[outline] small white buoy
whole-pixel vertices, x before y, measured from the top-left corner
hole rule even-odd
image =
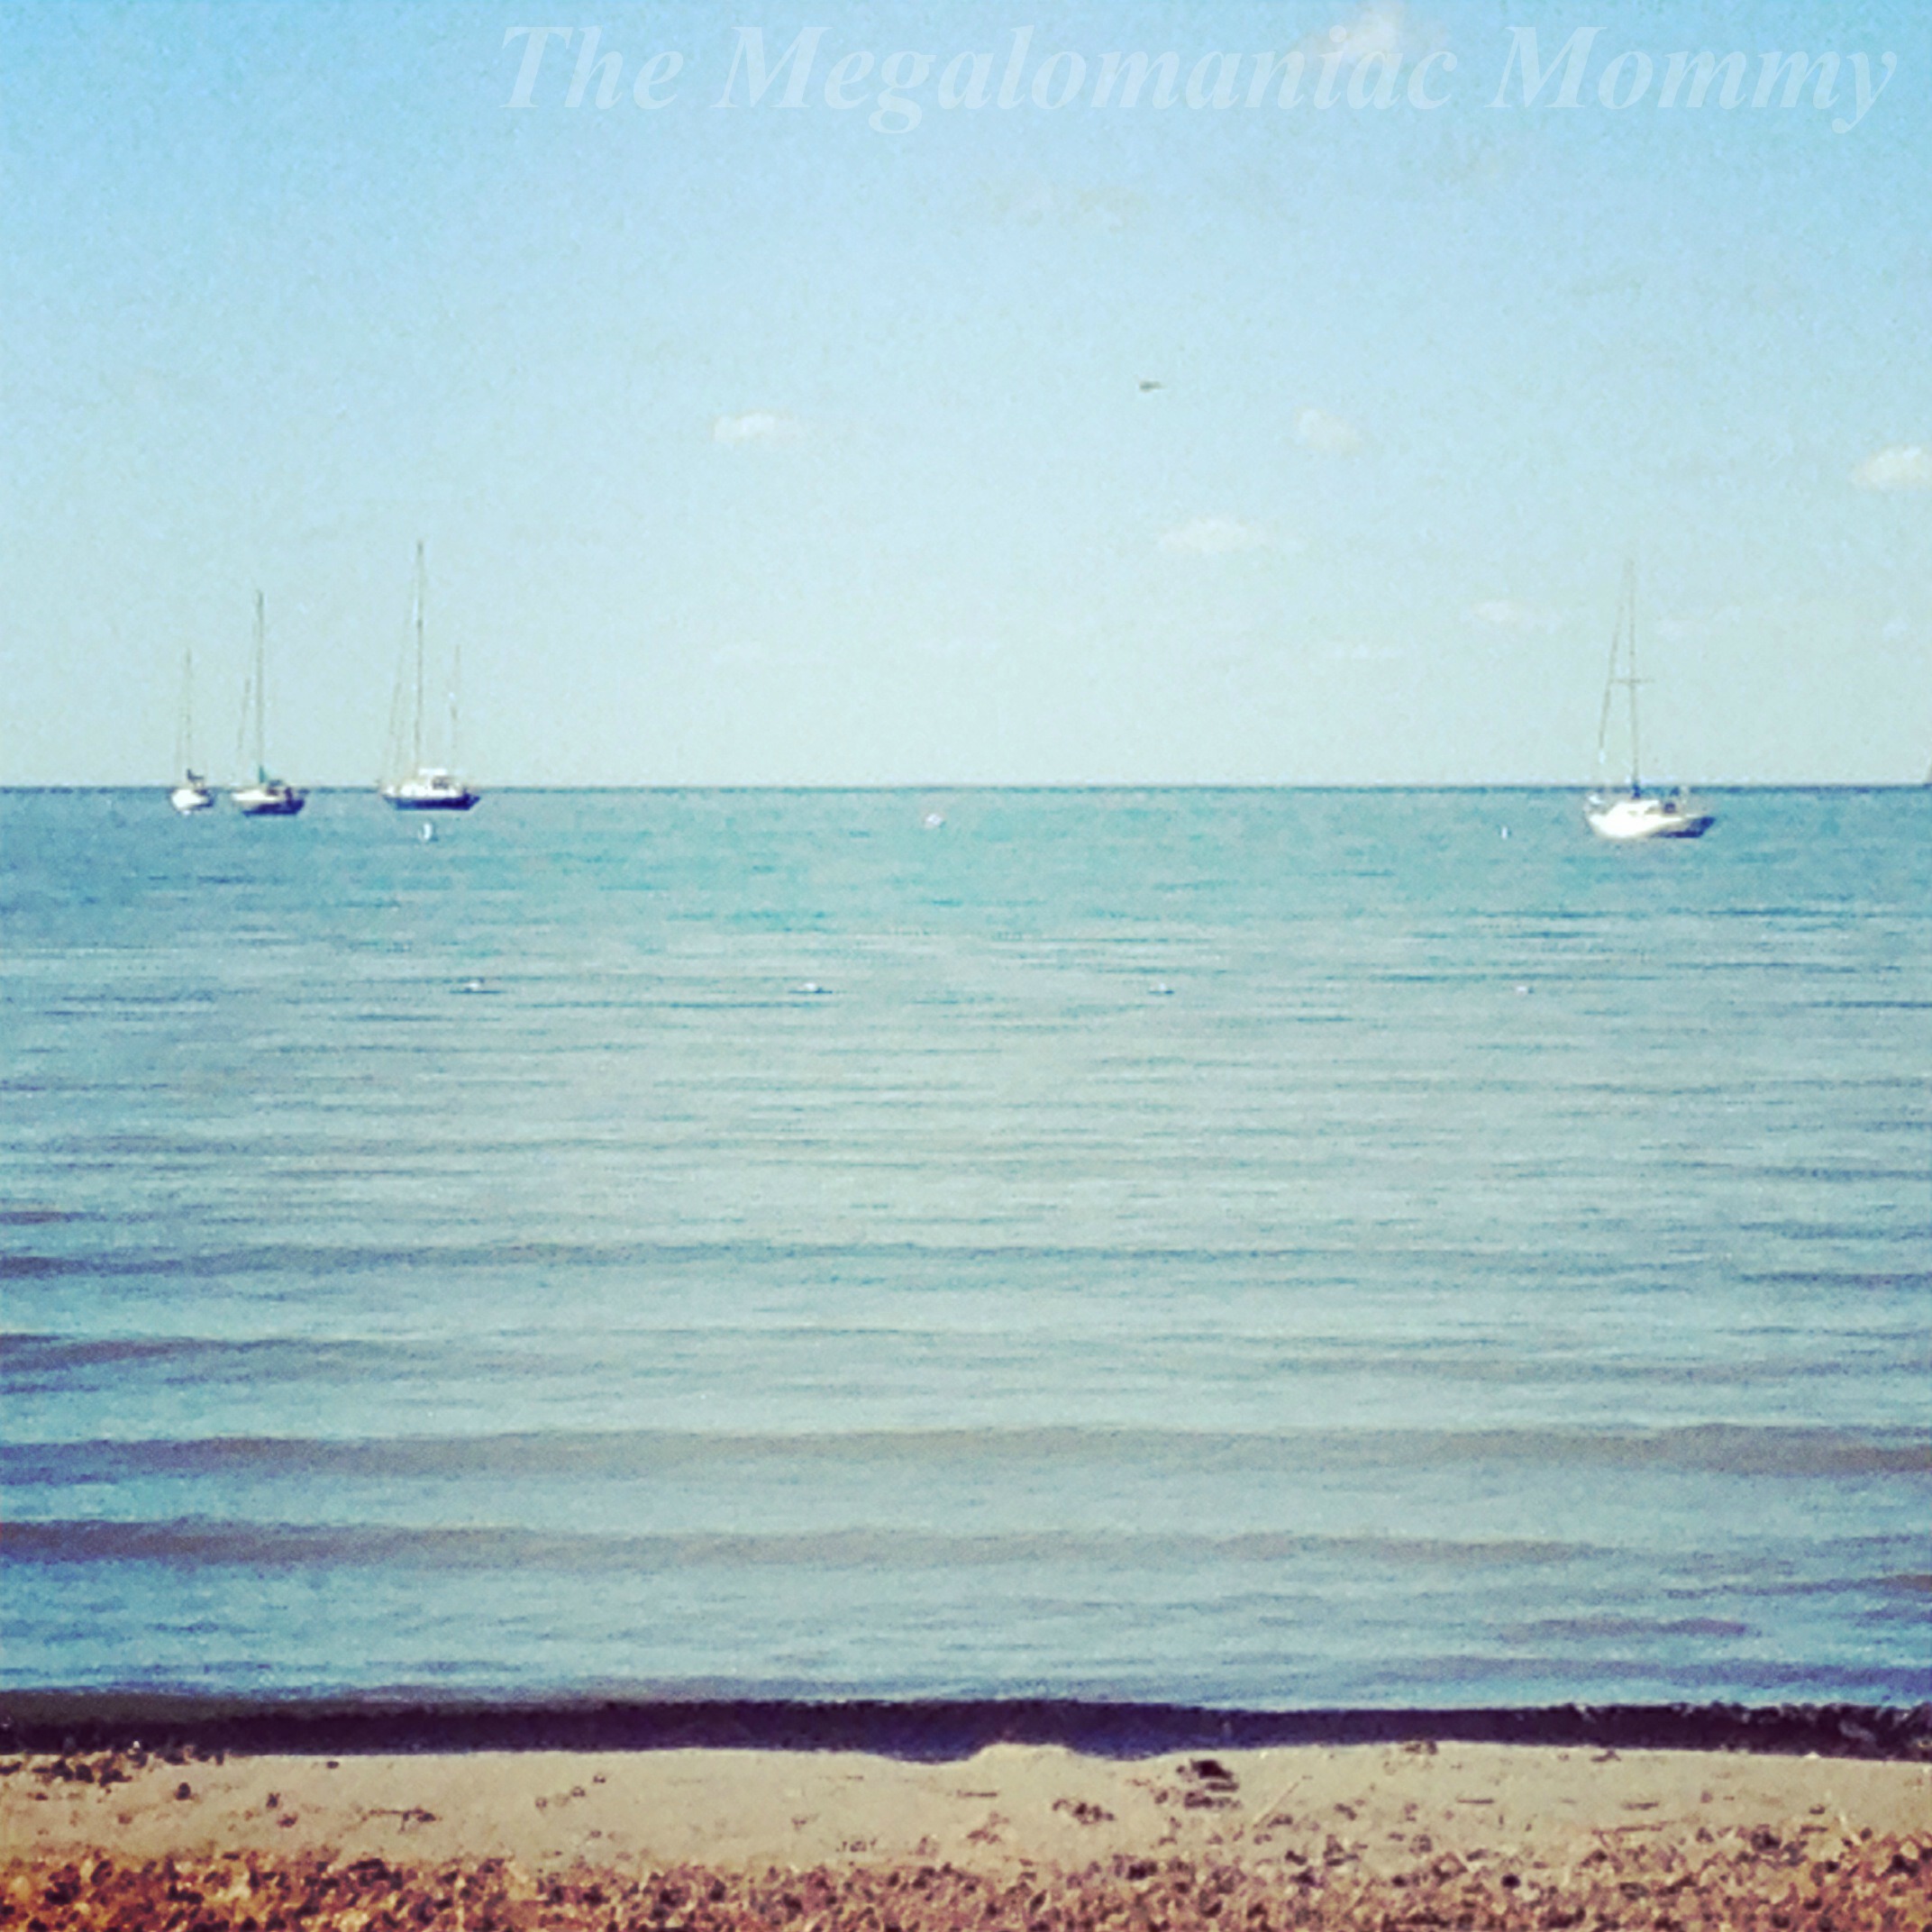
[[[1507,826],[1500,828],[1500,837],[1505,840],[1510,837],[1510,829]]]
[[[943,815],[936,811],[930,811],[925,815],[923,824],[926,829],[938,829],[945,824]]]
[[[1528,996],[1532,990],[1530,985],[1524,983],[1517,983],[1513,989],[1517,996]]]
[[[421,840],[425,843],[433,842],[435,836],[433,823],[424,822],[421,829]]]

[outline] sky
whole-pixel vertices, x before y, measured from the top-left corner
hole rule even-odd
[[[1584,783],[1595,777],[1604,669],[1626,558],[1636,560],[1646,775],[1711,784],[1918,782],[1932,761],[1932,22],[1922,5],[1530,4],[793,5],[0,5],[0,784],[168,784],[190,649],[199,763],[232,775],[258,588],[266,604],[269,763],[298,784],[368,784],[378,776],[421,540],[433,687],[460,647],[462,768],[488,785]],[[1109,53],[1154,63],[1130,106],[1125,69],[1098,100]],[[1838,60],[1791,80],[1779,55]]]

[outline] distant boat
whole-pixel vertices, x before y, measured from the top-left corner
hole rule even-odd
[[[262,593],[257,592],[255,601],[255,640],[251,674],[244,694],[243,731],[247,731],[251,712],[255,779],[230,791],[231,801],[247,816],[296,816],[304,808],[305,795],[268,772],[265,757],[265,612]]]
[[[1640,781],[1636,665],[1636,566],[1627,562],[1614,629],[1599,725],[1598,761],[1599,770],[1607,766],[1617,688],[1620,686],[1627,692],[1629,774],[1627,785],[1620,789],[1598,788],[1585,799],[1584,814],[1591,831],[1600,837],[1618,842],[1700,837],[1714,823],[1714,815],[1701,809],[1680,789],[1665,794],[1645,791]]]
[[[378,787],[382,796],[396,809],[467,811],[478,802],[480,794],[458,777],[451,767],[425,762],[424,743],[426,717],[424,625],[426,572],[424,544],[420,541],[416,547],[413,626],[413,705],[409,706],[408,748],[405,760],[403,717],[406,701],[406,671],[399,669],[386,765],[391,775]],[[458,756],[460,645],[452,651],[447,706],[449,754],[452,767]]]
[[[178,724],[175,764],[183,774],[182,780],[170,790],[169,801],[175,810],[184,816],[207,809],[214,804],[215,793],[205,779],[194,770],[193,687],[192,647],[185,650],[180,711]]]

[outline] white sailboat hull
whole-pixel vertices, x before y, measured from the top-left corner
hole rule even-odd
[[[1620,688],[1627,693],[1628,712],[1628,780],[1622,789],[1593,791],[1584,801],[1584,816],[1590,831],[1599,837],[1618,843],[1643,843],[1661,839],[1696,839],[1713,824],[1715,816],[1698,807],[1681,789],[1660,795],[1643,790],[1639,776],[1636,575],[1635,560],[1627,560],[1613,632],[1599,731],[1598,756],[1599,771],[1612,770],[1608,756],[1616,694]]]
[[[450,671],[447,751],[450,765],[431,764],[425,759],[438,754],[427,745],[425,623],[427,580],[424,544],[419,540],[416,545],[412,631],[414,642],[412,679],[409,659],[399,665],[387,746],[378,787],[379,795],[396,810],[415,812],[468,812],[479,801],[480,794],[451,769],[458,763],[458,687],[460,680],[460,645],[451,657]]]
[[[1585,805],[1585,817],[1592,832],[1607,840],[1627,843],[1663,838],[1697,838],[1714,823],[1714,816],[1681,798],[1641,793],[1626,793],[1610,798],[1594,795]]]
[[[266,653],[265,602],[260,589],[255,594],[254,652],[252,672],[244,689],[244,723],[252,709],[255,779],[230,789],[230,801],[242,815],[251,816],[294,816],[304,808],[305,795],[286,782],[269,776],[267,769],[265,716]]]
[[[305,795],[279,781],[269,780],[240,788],[230,793],[232,802],[244,816],[294,816],[302,810],[305,803]]]
[[[215,791],[196,769],[193,697],[195,689],[192,647],[184,649],[180,700],[174,764],[183,777],[169,793],[170,806],[178,814],[186,816],[210,808],[215,802]]]
[[[438,769],[425,769],[410,777],[381,787],[381,795],[393,807],[400,810],[435,810],[467,811],[478,802],[479,794],[448,771]]]

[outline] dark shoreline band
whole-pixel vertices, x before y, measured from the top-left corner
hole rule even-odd
[[[1932,1762],[1932,1706],[1668,1704],[1448,1709],[1226,1710],[1174,1705],[1045,1700],[862,1701],[575,1700],[528,1702],[412,1698],[252,1700],[186,1695],[47,1690],[0,1694],[0,1749],[39,1752],[144,1749],[299,1755],[393,1754],[487,1751],[637,1751],[686,1748],[853,1752],[928,1763],[964,1758],[992,1744],[1060,1745],[1088,1755],[1129,1759],[1188,1750],[1448,1742],[1577,1747],[1714,1751]]]

